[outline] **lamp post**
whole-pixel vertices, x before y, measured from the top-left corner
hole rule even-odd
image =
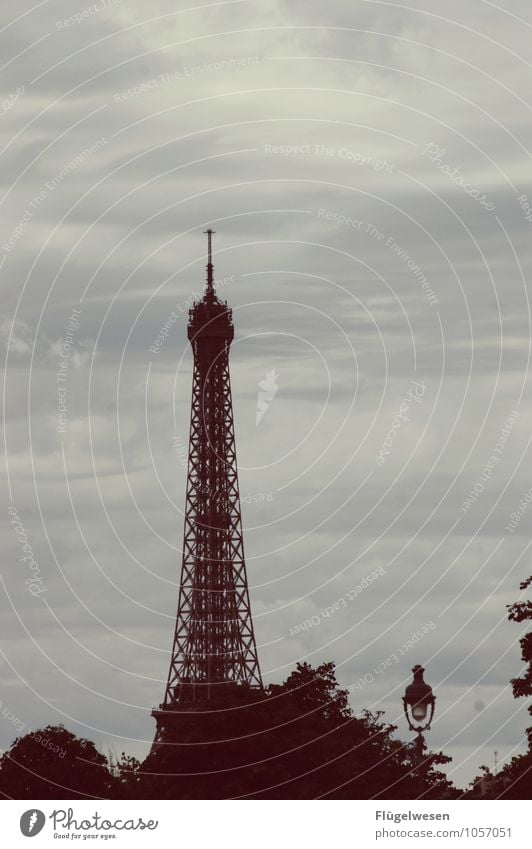
[[[424,742],[423,732],[430,730],[435,708],[435,697],[430,686],[423,679],[424,668],[418,664],[412,669],[413,675],[413,681],[407,686],[403,700],[404,713],[408,723],[409,729],[417,733],[415,747],[420,787],[420,792],[423,792],[423,778],[421,770],[421,766],[423,759]]]

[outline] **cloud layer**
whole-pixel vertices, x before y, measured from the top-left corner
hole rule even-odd
[[[5,523],[2,577],[2,700],[28,728],[61,721],[104,746],[144,754],[155,731],[149,710],[162,699],[168,667],[179,581],[192,359],[186,336],[187,308],[204,286],[205,227],[214,226],[217,288],[233,307],[236,330],[231,366],[248,572],[264,679],[281,680],[299,659],[335,660],[354,709],[383,709],[405,738],[400,699],[414,663],[423,663],[439,701],[430,742],[454,757],[448,773],[463,787],[497,749],[500,762],[524,750],[525,708],[513,700],[508,679],[520,673],[519,627],[506,621],[506,606],[519,596],[519,583],[530,571],[530,506],[508,527],[530,487],[530,207],[530,8],[520,0],[507,13],[489,2],[397,5],[393,2],[230,2],[182,5],[154,0],[148,12],[125,0],[75,8],[65,0],[3,13],[4,100],[1,117],[3,236],[0,254],[3,294],[0,328],[4,361]],[[43,593],[32,595],[25,580],[31,576],[8,506],[14,506],[41,574]],[[275,369],[277,388],[257,424],[260,386]],[[8,747],[17,730],[2,718],[0,744]],[[362,580],[379,568],[378,578],[358,592]]]

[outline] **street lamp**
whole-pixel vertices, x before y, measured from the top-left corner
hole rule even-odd
[[[412,669],[413,675],[413,681],[407,686],[403,700],[404,712],[408,723],[409,729],[417,734],[415,747],[418,764],[418,773],[422,792],[423,788],[422,784],[421,765],[423,759],[424,741],[423,732],[430,730],[435,708],[435,697],[430,686],[423,680],[424,668],[418,664]]]

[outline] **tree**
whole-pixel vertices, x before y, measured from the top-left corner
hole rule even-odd
[[[383,723],[380,713],[365,712],[359,717],[354,716],[348,702],[348,694],[338,686],[333,662],[316,667],[301,662],[282,684],[269,686],[263,694],[238,689],[231,701],[202,720],[201,714],[193,715],[188,730],[182,730],[177,746],[164,746],[152,752],[140,769],[139,794],[152,798],[235,798],[239,797],[268,799],[361,798],[417,798],[420,792],[417,770],[410,747],[392,738],[397,727]],[[427,753],[424,764],[424,798],[448,797],[456,792],[444,775],[434,767],[451,759]]]
[[[499,772],[494,776],[486,766],[480,767],[482,774],[473,781],[469,796],[488,798],[527,799],[531,798],[532,776],[532,726],[526,730],[528,742],[528,751],[525,755],[516,756]],[[520,641],[522,659],[527,666],[524,673],[520,676],[511,679],[513,694],[515,698],[528,697],[532,696],[532,632],[528,632]],[[508,606],[508,619],[518,623],[532,619],[532,601],[528,599]],[[524,591],[532,585],[532,575],[520,584],[520,589]],[[528,712],[532,715],[532,703],[528,708]]]
[[[216,704],[193,705],[176,716],[179,735],[175,745],[155,746],[142,764],[124,752],[118,760],[112,752],[108,760],[90,741],[77,738],[62,726],[51,727],[19,737],[0,760],[0,792],[8,798],[114,798],[211,799],[245,798],[264,799],[402,799],[417,798],[420,794],[419,769],[423,770],[423,798],[446,798],[457,793],[437,766],[451,760],[443,755],[425,752],[422,764],[417,763],[411,746],[393,738],[397,727],[384,722],[382,712],[372,713],[366,710],[356,717],[348,704],[348,692],[339,688],[333,663],[324,663],[316,668],[301,662],[283,683],[259,691],[241,686],[224,688]]]
[[[138,788],[140,780],[139,773],[140,761],[136,758],[123,752],[119,760],[110,756],[109,760],[111,772],[115,778],[114,792],[115,798],[128,799],[138,797]]]
[[[307,714],[313,714],[324,722],[332,722],[338,724],[348,719],[352,716],[348,701],[348,691],[339,689],[335,673],[335,666],[333,662],[325,663],[314,670],[309,663],[297,663],[296,669],[292,672],[284,683],[280,685],[271,684],[267,691],[270,697],[277,698],[287,695],[296,709]]]
[[[5,798],[24,799],[28,798],[55,799],[107,798],[114,793],[114,780],[107,768],[107,758],[98,752],[93,742],[77,737],[61,725],[55,726],[50,725],[17,738],[0,759],[0,792]]]
[[[529,631],[520,641],[522,656],[522,660],[527,664],[527,668],[524,674],[511,680],[514,698],[519,698],[525,696],[532,697],[532,631]],[[521,622],[527,620],[532,620],[532,602],[529,598],[528,600],[515,603],[509,606],[509,613],[508,617],[510,621]],[[532,584],[532,576],[531,576],[520,584],[520,590],[526,590]],[[532,726],[527,729],[527,735],[529,747],[529,751],[532,750]],[[528,712],[532,715],[532,703],[528,708]]]

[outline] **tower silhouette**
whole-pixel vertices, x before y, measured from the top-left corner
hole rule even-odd
[[[182,564],[177,617],[169,672],[163,704],[152,712],[157,724],[155,744],[174,739],[175,721],[181,714],[221,701],[236,687],[244,685],[255,689],[262,688],[262,683],[252,621],[244,553],[229,367],[229,351],[234,332],[231,309],[216,296],[213,279],[212,242],[213,230],[208,229],[207,281],[204,295],[189,311],[188,337],[193,350],[194,362]]]

